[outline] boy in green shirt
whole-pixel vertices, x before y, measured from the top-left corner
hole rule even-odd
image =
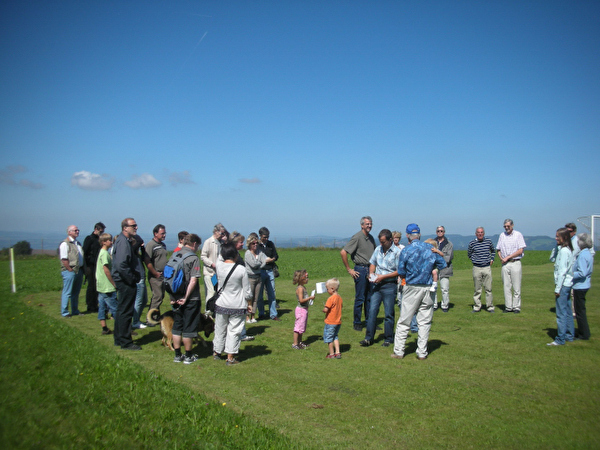
[[[112,236],[108,233],[103,233],[99,238],[99,242],[102,247],[99,253],[96,268],[96,276],[98,296],[98,302],[99,306],[98,315],[102,329],[102,335],[109,335],[113,333],[106,325],[106,309],[110,310],[111,315],[114,317],[116,313],[117,299],[115,284],[111,275],[112,258],[108,250],[112,247]]]

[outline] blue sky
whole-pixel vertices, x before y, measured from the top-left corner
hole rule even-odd
[[[379,1],[237,2],[3,1],[0,8],[0,231],[61,231],[74,222],[86,232],[100,219],[115,233],[123,217],[134,216],[144,237],[160,221],[172,234],[183,228],[207,237],[216,221],[246,234],[266,225],[274,236],[348,236],[357,231],[360,216],[372,215],[375,233],[384,228],[403,230],[409,222],[417,222],[425,233],[433,233],[437,224],[445,225],[448,233],[469,235],[481,224],[490,235],[500,232],[504,218],[513,218],[516,229],[528,235],[553,235],[556,228],[583,215],[600,214],[600,26],[599,1]]]

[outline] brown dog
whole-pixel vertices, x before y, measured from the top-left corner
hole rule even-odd
[[[155,325],[160,324],[162,336],[162,344],[167,347],[172,351],[174,351],[172,330],[174,322],[173,311],[170,310],[161,315],[159,309],[149,309],[147,316],[148,323]],[[210,315],[200,314],[200,318],[198,326],[198,332],[204,332],[206,339],[214,332],[214,320]],[[197,338],[199,339],[204,347],[207,347],[206,341],[198,334]]]

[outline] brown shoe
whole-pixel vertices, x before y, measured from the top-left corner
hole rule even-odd
[[[403,359],[403,355],[399,355],[394,353],[392,355],[391,353],[391,358],[398,359]]]
[[[272,316],[271,320],[276,321],[281,321],[281,319],[277,316],[273,317]]]
[[[108,335],[112,334],[112,331],[109,329],[105,329],[107,330],[102,330],[102,333],[100,334],[104,335]]]
[[[131,333],[132,336],[136,336],[139,334],[137,332],[133,331]]]

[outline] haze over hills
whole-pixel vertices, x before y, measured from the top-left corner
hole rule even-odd
[[[16,232],[11,231],[0,233],[0,248],[10,247],[22,240],[28,241],[34,250],[44,250],[44,252],[52,252],[56,250],[62,240],[67,236],[63,233],[51,232],[44,233]],[[338,237],[321,235],[321,236],[294,237],[286,236],[275,236],[271,237],[277,247],[284,248],[309,247],[342,248],[351,237]],[[555,239],[548,236],[524,236],[528,250],[551,250],[555,245]],[[452,242],[455,250],[466,250],[469,242],[475,237],[450,234],[446,237]],[[176,233],[168,233],[165,243],[170,251],[177,246]],[[498,241],[499,234],[486,236],[491,239],[495,246]],[[146,241],[150,240],[153,236],[142,234],[142,238]],[[423,235],[422,239],[434,238],[434,235]],[[85,239],[87,233],[80,236],[80,243]],[[407,244],[404,234],[401,243]],[[201,236],[203,242],[210,236]],[[377,243],[377,234],[374,235]]]

